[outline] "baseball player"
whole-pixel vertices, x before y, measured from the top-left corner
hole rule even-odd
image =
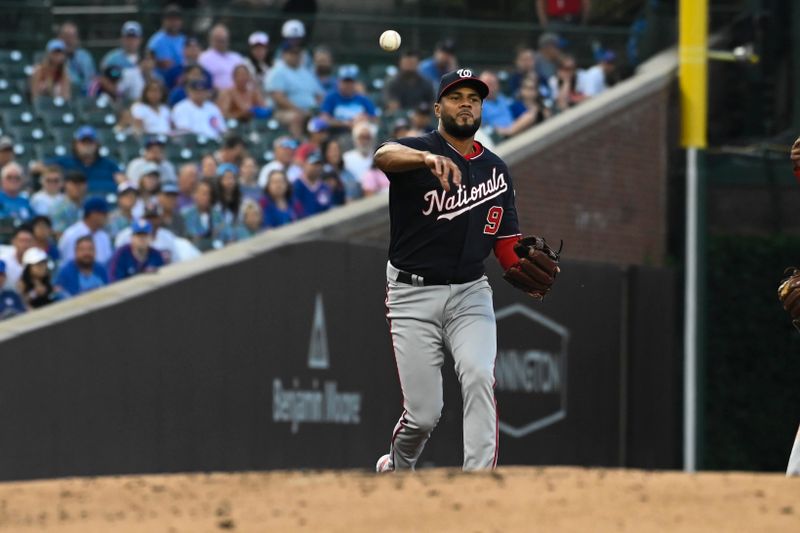
[[[784,309],[789,312],[795,327],[800,331],[800,269],[790,269],[789,276],[783,280],[778,289],[779,299],[783,303]],[[800,476],[800,429],[799,427],[790,456],[786,474],[789,476]],[[790,157],[792,161],[795,175],[800,179],[800,137],[794,143],[791,149]]]
[[[468,69],[461,69],[442,76],[433,109],[438,120],[438,129],[418,137],[408,137],[382,144],[375,153],[375,163],[390,179],[390,212],[391,232],[387,273],[387,314],[403,399],[403,411],[391,437],[390,452],[378,460],[376,471],[413,470],[431,433],[440,418],[443,401],[441,369],[446,353],[453,357],[464,400],[463,431],[465,470],[495,468],[498,457],[498,418],[494,394],[494,367],[496,352],[496,328],[491,291],[482,263],[493,249],[509,282],[539,300],[548,292],[558,270],[558,255],[539,237],[521,238],[515,206],[513,183],[507,167],[501,159],[473,139],[481,123],[482,104],[490,89]]]

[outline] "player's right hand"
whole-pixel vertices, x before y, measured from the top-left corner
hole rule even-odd
[[[795,167],[800,167],[800,137],[794,143],[791,149],[790,157]]]
[[[461,185],[461,171],[453,160],[444,156],[428,153],[424,160],[425,164],[439,181],[445,191],[450,191],[450,178],[457,187]]]

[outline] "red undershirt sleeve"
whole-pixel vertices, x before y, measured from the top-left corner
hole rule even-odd
[[[518,262],[519,259],[513,249],[515,243],[519,241],[521,237],[518,235],[512,237],[496,239],[494,246],[494,253],[503,269],[506,270]]]

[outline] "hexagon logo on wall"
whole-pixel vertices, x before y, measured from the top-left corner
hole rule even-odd
[[[498,331],[498,350],[495,370],[497,399],[500,409],[499,430],[513,438],[521,438],[563,420],[567,415],[567,350],[569,335],[567,328],[527,306],[517,303],[498,310],[496,316]]]

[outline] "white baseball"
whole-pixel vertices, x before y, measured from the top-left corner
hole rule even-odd
[[[396,31],[392,30],[385,30],[381,35],[379,39],[379,44],[382,49],[386,51],[393,51],[397,50],[400,46],[401,42],[401,38],[400,34]]]

